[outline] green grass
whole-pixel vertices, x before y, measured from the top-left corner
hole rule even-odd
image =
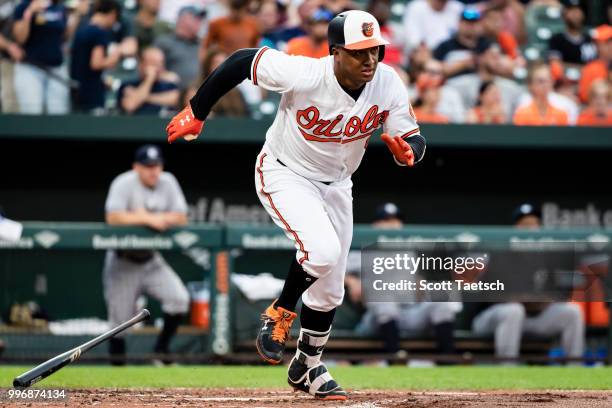
[[[612,368],[556,367],[483,367],[453,367],[419,368],[394,367],[386,368],[360,367],[331,367],[331,372],[342,385],[350,389],[452,390],[519,389],[573,389],[612,390]],[[277,388],[286,386],[286,367],[224,366],[190,366],[159,368],[144,366],[114,367],[77,365],[67,367],[40,382],[37,387],[89,388],[100,387],[138,388],[153,387],[186,387]],[[0,366],[0,387],[10,387],[14,377],[31,368],[20,366]]]

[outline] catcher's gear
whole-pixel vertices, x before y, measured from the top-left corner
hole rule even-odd
[[[277,364],[281,363],[286,341],[288,340],[291,326],[297,314],[281,307],[275,307],[276,299],[264,312],[261,316],[262,324],[256,340],[256,345],[258,353],[265,361],[271,364]]]
[[[359,10],[349,10],[341,13],[335,16],[328,25],[328,36],[329,52],[331,56],[334,45],[338,46],[351,50],[364,49],[379,46],[379,50],[378,61],[384,60],[385,46],[390,43],[382,38],[379,25],[375,17],[367,12]]]
[[[166,128],[168,139],[168,143],[171,143],[180,138],[190,141],[194,140],[198,137],[202,130],[205,122],[198,119],[193,114],[191,106],[189,104],[180,112],[174,116]]]
[[[414,153],[410,145],[403,139],[399,136],[392,137],[385,133],[380,137],[385,143],[389,149],[392,153],[397,163],[401,165],[406,165],[412,167],[414,163],[415,158]]]
[[[315,366],[310,368],[305,364],[300,363],[294,356],[288,368],[288,384],[297,391],[302,391],[308,393],[321,400],[345,400],[348,398],[347,393],[341,386],[339,386],[328,371],[326,366],[320,362]]]

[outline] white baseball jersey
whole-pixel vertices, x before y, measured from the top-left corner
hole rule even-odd
[[[339,181],[350,177],[359,166],[370,138],[374,131],[382,126],[384,131],[392,136],[400,135],[405,138],[420,133],[410,103],[406,88],[394,69],[380,62],[373,78],[367,84],[356,101],[343,90],[333,72],[333,56],[317,59],[289,55],[263,46],[257,53],[251,66],[251,77],[254,84],[271,91],[282,93],[282,97],[275,120],[266,135],[266,144],[276,157],[297,174],[312,180],[323,181]]]

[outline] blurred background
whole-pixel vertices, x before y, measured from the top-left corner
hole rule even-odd
[[[103,345],[82,358],[93,361],[123,363],[255,362],[254,340],[260,312],[277,294],[292,256],[291,245],[266,215],[253,190],[254,162],[281,97],[244,81],[217,103],[198,143],[165,145],[164,129],[169,118],[186,104],[205,77],[238,48],[268,46],[294,55],[327,57],[326,25],[340,10],[363,9],[376,16],[388,41],[384,62],[394,67],[406,85],[428,147],[426,159],[410,172],[396,166],[377,136],[371,139],[363,164],[354,177],[355,251],[378,240],[459,239],[576,239],[600,244],[597,251],[609,252],[612,223],[612,194],[607,186],[612,145],[612,76],[612,6],[603,0],[491,0],[487,1],[425,0],[399,1],[289,0],[278,1],[142,0],[0,0],[0,333],[0,362],[39,361],[107,329],[113,307],[127,313],[147,305],[155,318],[109,348]],[[369,307],[361,296],[359,275],[348,273],[346,301],[337,316],[328,358],[350,363],[471,363],[480,361],[596,364],[608,361],[609,319],[605,293],[595,302],[584,302],[568,293],[567,302],[494,304],[432,307],[430,303],[404,304],[387,311]],[[109,218],[112,183],[128,172],[134,176],[133,189],[168,181],[161,169],[175,176],[185,203],[166,204],[164,195],[144,193],[145,216],[124,192],[125,212],[138,213],[132,218]],[[128,294],[108,288],[113,255],[142,275]],[[585,276],[607,275],[606,257],[598,259]],[[159,273],[167,291],[151,289],[154,273]],[[15,227],[7,220],[22,222],[23,232],[16,238]],[[160,214],[179,213],[186,217],[169,220]],[[152,259],[157,261],[155,272],[145,272]]]

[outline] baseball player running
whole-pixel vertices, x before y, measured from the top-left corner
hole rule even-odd
[[[332,377],[321,360],[323,349],[329,337],[335,310],[342,302],[344,291],[343,282],[353,229],[351,175],[359,166],[370,138],[376,129],[383,127],[383,139],[399,165],[412,166],[424,157],[426,143],[419,131],[405,87],[394,70],[381,62],[387,42],[381,36],[379,25],[371,14],[354,10],[338,14],[329,24],[328,35],[331,56],[319,59],[288,55],[268,48],[238,50],[206,79],[186,108],[174,117],[166,128],[169,143],[181,138],[191,141],[198,137],[211,108],[222,95],[247,78],[265,89],[281,93],[282,97],[276,117],[266,135],[266,141],[255,164],[255,183],[259,199],[273,220],[295,244],[296,254],[280,296],[264,311],[256,345],[261,358],[274,365],[281,362],[299,298],[303,303],[300,316],[301,327],[296,354],[289,364],[288,381],[293,388],[326,400],[346,400],[347,394]]]

